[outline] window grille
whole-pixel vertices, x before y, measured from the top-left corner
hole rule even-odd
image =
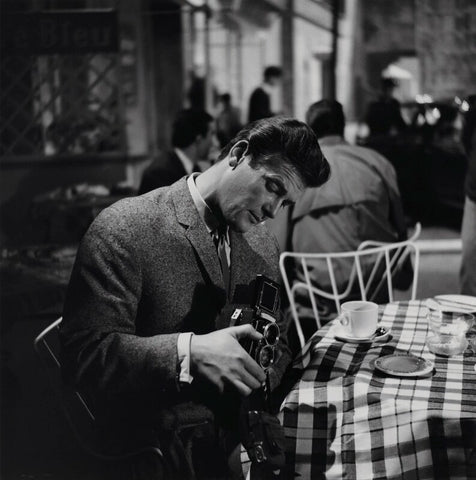
[[[31,155],[81,154],[125,151],[124,136],[120,100],[120,89],[119,76],[120,70],[119,53],[92,53],[84,55],[73,54],[65,55],[2,55],[0,62],[2,86],[0,96],[0,156]]]

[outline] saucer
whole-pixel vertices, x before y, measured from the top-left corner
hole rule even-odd
[[[409,354],[400,353],[398,354],[393,354],[387,355],[377,358],[374,362],[375,368],[380,371],[394,376],[405,377],[412,377],[423,376],[433,371],[434,365],[431,361]]]
[[[335,325],[334,337],[340,340],[351,343],[370,343],[379,341],[387,338],[390,333],[390,329],[385,333],[381,335],[371,338],[373,336],[363,337],[356,337],[352,335],[347,328],[341,325]],[[381,326],[379,323],[377,327]]]

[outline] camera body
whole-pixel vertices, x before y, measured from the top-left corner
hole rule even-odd
[[[243,343],[243,347],[247,350],[251,357],[266,370],[274,363],[276,347],[278,343],[280,334],[277,318],[280,306],[280,285],[262,274],[256,276],[253,301],[250,308],[236,308],[231,317],[231,325],[238,324],[251,323],[257,332],[261,333],[263,336],[260,341],[248,341]]]
[[[280,306],[280,285],[263,275],[257,275],[251,305],[243,308],[235,308],[231,318],[231,325],[251,323],[256,330],[263,335],[259,341],[246,340],[242,345],[263,369],[266,374],[266,381],[262,388],[256,390],[245,401],[241,414],[242,442],[248,452],[253,467],[264,468],[268,471],[278,471],[285,465],[284,444],[284,431],[277,418],[271,414],[270,389],[270,380],[269,369],[275,360],[280,334],[279,326],[277,322]]]

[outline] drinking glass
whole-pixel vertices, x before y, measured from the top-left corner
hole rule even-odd
[[[448,356],[457,355],[462,353],[468,345],[468,341],[465,335],[472,326],[475,318],[473,314],[450,312],[444,312],[430,309],[427,318],[431,332],[427,338],[427,345],[430,351],[436,354]]]
[[[473,323],[473,327],[468,330],[466,334],[466,339],[468,343],[468,353],[473,354],[471,355],[476,355],[476,325],[474,324]]]

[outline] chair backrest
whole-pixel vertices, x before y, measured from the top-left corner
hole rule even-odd
[[[57,396],[59,403],[68,422],[81,446],[88,452],[96,456],[96,448],[92,446],[95,417],[92,411],[81,394],[73,388],[68,386],[62,381],[61,372],[59,334],[59,327],[63,318],[58,318],[38,335],[34,341],[34,348],[46,369],[47,374],[50,384]]]
[[[69,425],[81,447],[92,456],[108,461],[115,461],[144,453],[151,453],[162,457],[162,452],[157,448],[152,446],[143,448],[120,455],[107,455],[102,452],[97,440],[94,414],[83,395],[74,388],[62,380],[61,371],[59,333],[59,327],[63,318],[60,317],[42,331],[34,340],[34,348],[46,369],[50,383],[58,398],[59,404]]]
[[[301,347],[306,343],[298,312],[298,306],[296,300],[296,293],[305,293],[308,297],[317,329],[321,328],[321,322],[318,310],[319,299],[334,303],[336,312],[340,313],[341,304],[349,299],[376,300],[383,292],[391,303],[394,297],[395,280],[403,270],[410,270],[411,295],[410,299],[415,299],[418,280],[419,256],[419,250],[415,241],[419,236],[422,229],[418,222],[411,237],[404,241],[392,243],[388,243],[373,241],[366,241],[361,244],[356,251],[320,253],[283,252],[280,257],[280,268]],[[330,288],[323,288],[313,282],[313,271],[327,272]],[[336,274],[338,270],[341,276],[344,268],[345,281],[339,285],[336,279]],[[413,254],[413,269],[411,269],[411,258]]]

